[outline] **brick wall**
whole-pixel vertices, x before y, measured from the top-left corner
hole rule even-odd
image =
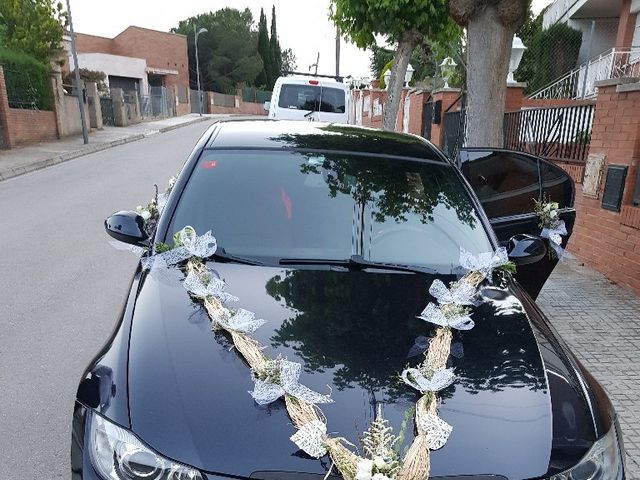
[[[76,48],[78,53],[96,53],[115,54],[112,50],[113,44],[113,40],[109,38],[86,34],[76,33]]]
[[[145,59],[148,68],[164,72],[165,87],[175,95],[177,85],[187,89],[189,85],[187,45],[187,38],[183,35],[157,31],[135,26],[130,26],[112,39],[84,34],[77,34],[77,48],[79,53],[105,53],[129,57]],[[191,112],[191,105],[188,103],[177,103],[176,108],[176,115],[183,115]]]
[[[632,205],[632,197],[640,154],[640,84],[628,85],[600,85],[598,94],[589,154],[605,154],[605,165],[597,193],[597,199],[583,195],[582,185],[576,185],[576,206],[577,218],[572,237],[569,243],[569,250],[581,260],[603,273],[611,280],[640,294],[640,207]],[[629,167],[625,185],[621,212],[614,212],[603,209],[601,205],[607,164],[625,165]]]
[[[53,111],[43,111],[24,109],[17,109],[9,107],[3,70],[0,64],[0,148],[13,148],[21,144],[58,139],[58,131],[57,127],[56,116]]]
[[[57,139],[57,130],[55,114],[53,111],[43,111],[9,108],[8,123],[11,130],[12,147],[24,144],[53,140]]]
[[[177,71],[177,74],[165,74],[165,86],[172,89],[174,85],[189,86],[188,67],[187,42],[185,35],[175,34],[157,31],[134,26],[130,26],[113,39],[113,53],[119,55],[146,59],[147,67],[162,70],[170,70]],[[189,113],[191,107],[187,104],[178,104],[179,114]]]

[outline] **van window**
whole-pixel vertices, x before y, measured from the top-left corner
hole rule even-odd
[[[345,113],[345,92],[337,88],[324,87],[309,85],[286,84],[282,85],[279,97],[278,106],[282,108],[333,113]]]

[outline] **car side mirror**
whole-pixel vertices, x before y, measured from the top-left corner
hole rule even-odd
[[[263,109],[267,112],[269,112],[270,108],[270,101],[265,101],[263,105]]]
[[[143,217],[133,211],[119,211],[107,218],[104,223],[106,231],[110,236],[119,241],[133,245],[145,247],[149,245],[149,237],[145,230]]]
[[[509,259],[517,265],[526,265],[538,262],[539,261],[544,258],[547,253],[547,247],[545,242],[540,237],[531,235],[521,234],[517,234],[510,238],[507,248]]]

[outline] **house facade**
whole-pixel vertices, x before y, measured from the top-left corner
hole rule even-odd
[[[119,88],[128,93],[136,92],[144,106],[146,99],[162,97],[164,103],[169,103],[176,115],[182,115],[190,112],[187,43],[186,37],[182,35],[152,30],[135,26],[131,26],[113,38],[109,38],[79,33],[76,34],[76,48],[80,67],[104,72],[107,76],[106,80],[110,88]],[[76,67],[68,48],[68,64],[71,71]]]
[[[556,0],[543,12],[543,28],[548,28],[558,23],[564,23],[582,32],[582,41],[575,68],[559,79],[532,95],[531,98],[545,99],[554,98],[594,98],[596,94],[596,82],[609,79],[640,76],[640,4],[640,0]]]

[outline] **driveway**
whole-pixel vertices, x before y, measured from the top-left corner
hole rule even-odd
[[[627,479],[640,479],[640,298],[611,283],[601,274],[571,258],[560,262],[546,284],[538,299],[538,303],[560,334],[569,344],[574,352],[608,392],[619,416],[627,455]]]

